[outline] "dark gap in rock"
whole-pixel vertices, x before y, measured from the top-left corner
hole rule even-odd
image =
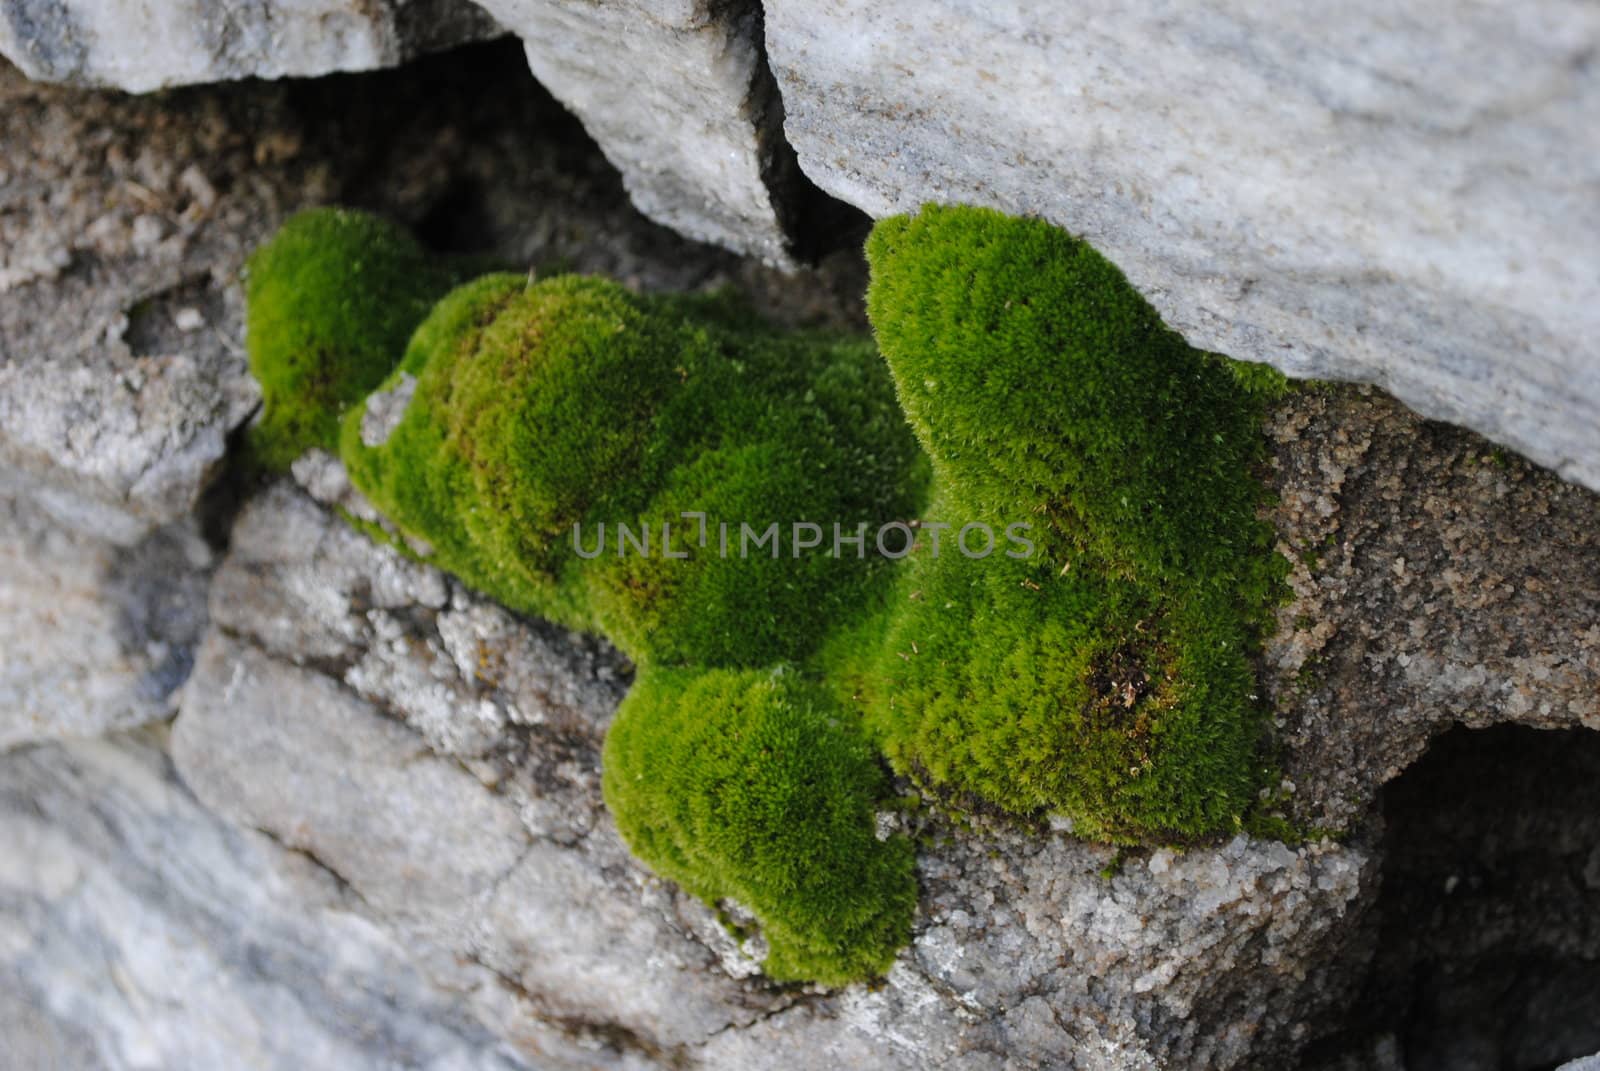
[[[250,427],[255,415],[229,431],[223,456],[216,464],[195,507],[201,537],[219,561],[227,552],[231,544],[233,526],[249,497],[264,485],[265,479],[257,469],[246,445]]]
[[[282,84],[300,131],[302,156],[324,162],[333,201],[382,213],[409,225],[433,250],[482,258],[487,268],[607,274],[635,290],[695,290],[731,285],[745,292],[759,310],[787,325],[864,330],[865,264],[861,249],[870,221],[854,209],[833,200],[807,183],[785,187],[803,202],[804,227],[815,265],[788,274],[722,249],[688,239],[643,217],[632,205],[619,174],[574,116],[531,75],[519,41],[504,39],[432,53],[396,69],[293,81]],[[775,150],[793,153],[779,138]]]
[[[181,283],[144,298],[128,309],[123,339],[134,357],[154,357],[183,353],[194,353],[198,349],[226,349],[225,341],[214,337],[219,325],[226,322],[225,297],[206,275],[199,275],[184,279]]]
[[[806,264],[819,264],[832,255],[843,253],[860,256],[874,221],[863,211],[826,193],[801,174],[801,183],[792,195],[797,197],[794,252],[797,259]]]
[[[476,180],[465,179],[447,188],[416,223],[414,229],[419,240],[435,251],[450,254],[474,254],[493,249],[495,242],[493,224],[485,204],[486,194]]]
[[[796,150],[787,140],[784,127],[785,106],[766,53],[763,5],[751,0],[743,17],[753,23],[752,38],[757,44],[759,55],[750,95],[752,119],[763,147],[765,160],[763,180],[768,189],[789,242],[789,252],[799,263],[816,266],[835,253],[850,252],[859,256],[873,221],[864,212],[830,195],[814,184],[801,168]]]
[[[1383,791],[1383,883],[1376,906],[1379,941],[1362,993],[1337,1033],[1316,1044],[1303,1065],[1310,1071],[1380,1068],[1429,1071],[1543,1071],[1600,1050],[1600,732],[1503,726],[1485,730],[1454,729],[1434,741],[1424,756]]]

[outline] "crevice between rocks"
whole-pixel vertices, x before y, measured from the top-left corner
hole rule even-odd
[[[1374,910],[1379,940],[1360,994],[1344,1020],[1306,1053],[1303,1071],[1544,1071],[1600,1050],[1600,736],[1589,730],[1548,730],[1501,726],[1480,730],[1456,727],[1434,740],[1423,757],[1383,789],[1382,884]]]

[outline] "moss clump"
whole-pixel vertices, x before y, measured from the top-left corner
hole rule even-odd
[[[764,970],[775,979],[841,984],[884,972],[908,937],[916,898],[911,845],[903,836],[881,843],[875,835],[874,806],[890,792],[875,753],[855,726],[853,717],[820,687],[792,670],[661,670],[648,670],[636,681],[606,738],[603,789],[625,839],[654,869],[710,903],[732,897],[758,915],[770,950]]]
[[[641,297],[599,278],[490,275],[454,289],[421,319],[422,278],[392,230],[346,213],[296,223],[252,262],[251,307],[252,356],[268,389],[274,458],[327,438],[342,406],[339,448],[356,486],[436,563],[514,608],[608,635],[639,664],[639,676],[606,741],[603,788],[625,839],[653,869],[709,901],[736,900],[760,917],[773,977],[840,983],[881,972],[907,937],[916,894],[906,839],[876,837],[874,811],[891,793],[875,751],[934,793],[1025,814],[1047,810],[1073,818],[1080,833],[1117,840],[1190,838],[1234,829],[1261,782],[1260,721],[1249,660],[1282,577],[1257,510],[1262,405],[1282,379],[1187,348],[1104,259],[1054,227],[981,210],[930,208],[879,224],[870,241],[870,312],[885,362],[867,340],[772,329],[730,297]],[[953,524],[937,557],[926,546],[899,565],[870,549],[797,553],[793,524],[812,521],[817,543],[919,516]],[[1031,556],[959,554],[957,528],[1030,524]],[[376,443],[355,400],[400,356],[380,390],[411,392],[402,416]]]
[[[431,559],[514,608],[608,635],[639,664],[639,677],[607,740],[605,796],[629,845],[653,868],[710,901],[732,897],[758,914],[770,951],[765,967],[773,977],[843,983],[884,969],[908,934],[915,896],[910,847],[902,838],[880,843],[874,835],[874,807],[886,779],[856,715],[839,707],[803,666],[776,673],[772,666],[803,660],[864,602],[883,598],[892,580],[888,561],[792,555],[786,528],[793,519],[883,521],[915,515],[926,480],[925,461],[901,417],[887,373],[867,340],[775,331],[727,298],[641,298],[604,279],[567,276],[531,283],[524,276],[490,275],[451,291],[417,329],[384,389],[412,389],[403,415],[379,445],[363,440],[364,407],[347,413],[339,444],[353,481],[394,524],[432,547]],[[781,552],[737,553],[743,525],[760,534],[773,522],[785,527]],[[620,526],[652,549],[618,554]],[[733,523],[730,555],[721,552],[723,522]],[[666,557],[662,526],[670,527],[674,557]]]
[[[403,228],[368,214],[322,207],[295,214],[248,262],[246,284],[249,313],[246,338],[250,367],[262,386],[264,407],[261,419],[249,430],[249,448],[255,462],[269,471],[286,470],[296,457],[311,447],[335,448],[341,414],[380,383],[392,369],[409,336],[447,286],[447,278]]]
[[[1120,840],[1193,837],[1227,830],[1243,815],[1257,788],[1261,716],[1249,661],[1284,571],[1256,514],[1263,492],[1250,470],[1262,454],[1262,397],[1273,389],[1270,377],[1237,372],[1221,358],[1193,350],[1169,330],[1109,261],[1056,227],[980,209],[927,207],[918,216],[879,223],[869,242],[869,312],[902,403],[933,463],[940,512],[950,518],[1033,523],[1039,554],[1024,562],[921,556],[912,563],[881,654],[863,675],[867,719],[897,768],[940,791],[976,797],[1015,812],[1047,810],[1072,818],[1082,834]]]
[[[888,572],[882,559],[850,568],[818,554],[794,558],[786,530],[790,520],[848,518],[877,523],[914,514],[923,482],[917,446],[899,418],[892,387],[869,343],[855,339],[779,334],[748,317],[736,323],[722,305],[637,297],[605,279],[566,276],[531,284],[519,276],[488,276],[453,291],[418,329],[390,385],[413,376],[416,393],[385,443],[370,448],[361,441],[362,412],[348,415],[340,443],[354,481],[399,527],[433,545],[437,562],[515,608],[607,634],[637,662],[669,665],[760,666],[804,657]],[[771,543],[740,557],[741,525],[761,534],[774,522],[784,529],[777,558]],[[719,524],[732,524],[725,557]],[[635,541],[618,554],[622,527]],[[704,546],[699,522],[685,512],[706,514]]]

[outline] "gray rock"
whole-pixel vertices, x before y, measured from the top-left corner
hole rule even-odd
[[[1575,0],[1467,9],[1445,1],[1399,11],[1380,0],[1341,5],[1334,20],[1297,8],[1228,4],[995,5],[977,0],[943,0],[911,10],[870,0],[771,0],[765,5],[768,54],[785,102],[785,129],[807,175],[826,191],[879,217],[932,201],[977,203],[1046,217],[1091,240],[1192,343],[1239,358],[1269,361],[1293,375],[1376,382],[1425,415],[1467,425],[1576,481],[1600,489],[1600,367],[1592,358],[1600,321],[1596,292],[1600,177],[1600,68],[1590,61],[1600,41],[1600,10]]]
[[[795,175],[793,154],[781,136],[782,106],[762,55],[760,6],[750,0],[714,3],[706,0],[480,0],[499,22],[523,39],[533,74],[577,115],[623,177],[633,201],[645,215],[698,240],[714,242],[774,264],[790,263],[784,224],[785,194]]]
[[[384,1067],[457,1071],[527,1067],[515,1053],[459,1007],[458,999],[427,984],[394,939],[363,919],[351,890],[308,857],[251,830],[229,824],[199,804],[178,780],[163,750],[161,731],[39,747],[0,756],[0,1023],[7,1067],[94,1069],[234,1067],[276,1071]]]
[[[24,743],[65,736],[90,737],[171,715],[173,693],[186,678],[205,623],[206,587],[212,555],[190,521],[159,528],[130,545],[95,539],[55,523],[29,500],[0,494],[0,752]]]
[[[1365,948],[1360,924],[1373,892],[1375,860],[1365,847],[1326,844],[1298,849],[1240,838],[1221,847],[1133,853],[1116,865],[1113,850],[1078,843],[1063,835],[1000,833],[944,839],[921,856],[922,905],[914,941],[881,988],[852,988],[715,1039],[703,1053],[708,1066],[795,1068],[867,1067],[993,1069],[1024,1067],[1129,1068],[1275,1066],[1309,1036],[1309,1024],[1344,1000]]]
[[[151,5],[129,0],[3,0],[0,4],[0,53],[34,79],[144,92],[165,87],[252,77],[303,76],[392,66],[420,52],[498,33],[491,19],[467,0],[311,0],[295,3],[197,0]]]
[[[313,855],[360,893],[371,915],[437,964],[462,959],[488,967],[525,1008],[515,1019],[609,1039],[617,1057],[676,1052],[768,1010],[782,997],[742,986],[716,965],[734,950],[705,907],[654,880],[630,859],[603,809],[598,778],[599,737],[621,694],[625,675],[614,655],[550,627],[525,624],[429,569],[368,541],[291,488],[281,484],[245,509],[211,592],[215,630],[202,650],[175,728],[173,751],[185,779],[216,810]]]
[[[190,512],[224,453],[226,432],[244,420],[260,398],[241,348],[243,302],[235,280],[247,252],[300,196],[316,196],[327,183],[293,165],[273,166],[269,153],[292,120],[279,101],[254,111],[255,135],[247,145],[239,135],[250,119],[245,109],[196,100],[187,121],[176,125],[153,102],[67,97],[59,90],[31,85],[0,62],[0,333],[0,465],[7,469],[8,494],[25,494],[61,521],[94,536],[130,543]]]

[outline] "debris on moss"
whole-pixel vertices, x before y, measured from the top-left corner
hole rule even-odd
[[[604,279],[493,274],[455,288],[422,317],[429,277],[391,228],[346,214],[294,223],[251,264],[252,355],[270,400],[263,433],[278,464],[304,445],[336,443],[357,488],[430,560],[515,609],[609,636],[638,663],[639,675],[606,740],[603,787],[626,841],[654,870],[708,901],[736,901],[760,918],[772,977],[839,984],[883,972],[908,935],[916,898],[909,838],[877,827],[896,797],[876,751],[927,794],[1021,816],[1060,815],[1080,834],[1122,842],[1191,838],[1234,831],[1265,778],[1251,658],[1284,572],[1258,519],[1262,408],[1282,378],[1187,348],[1104,259],[1054,227],[981,210],[932,207],[879,225],[869,243],[869,309],[884,359],[869,340],[771,328],[731,296],[637,296]],[[967,522],[1029,532],[1029,553],[970,558],[955,547]],[[923,517],[908,562],[851,539]],[[926,553],[934,521],[950,523],[944,554]],[[802,555],[797,522],[813,526]],[[396,419],[374,418],[399,397]]]

